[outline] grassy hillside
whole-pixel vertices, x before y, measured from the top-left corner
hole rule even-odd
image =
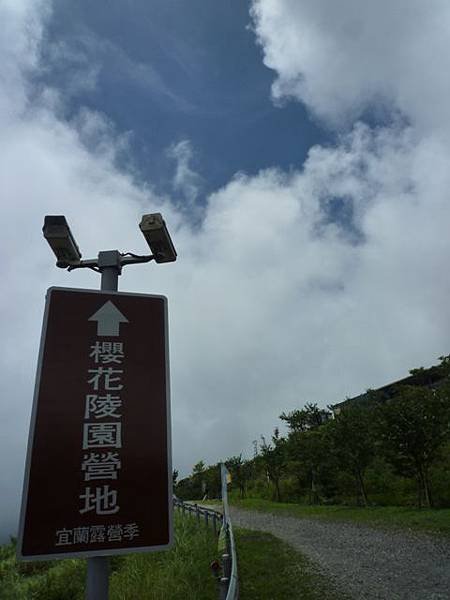
[[[172,550],[164,553],[135,554],[112,558],[111,563],[110,600],[207,600],[216,600],[218,596],[217,585],[209,566],[213,559],[218,558],[217,541],[210,530],[198,525],[195,518],[177,516],[175,520],[176,544]],[[317,572],[308,560],[285,543],[269,534],[237,529],[235,533],[237,547],[241,595],[242,600],[285,600],[298,598],[302,600],[341,600],[339,596],[325,578]],[[0,548],[0,600],[84,600],[84,590],[86,571],[86,560],[69,560],[23,563],[16,562],[14,543]]]
[[[173,549],[166,552],[142,554],[132,554],[111,559],[110,600],[161,600],[165,599],[184,600],[191,598],[201,600],[216,598],[216,583],[208,566],[217,555],[217,543],[211,531],[203,526],[199,527],[194,519],[175,515],[175,532],[176,542]],[[10,544],[0,549],[0,600],[84,600],[86,561],[73,559],[53,561],[22,563],[16,562],[14,544]]]
[[[419,509],[411,507],[354,507],[338,505],[323,506],[301,505],[290,503],[282,503],[252,498],[240,500],[235,497],[232,502],[236,507],[302,518],[315,518],[342,521],[358,522],[377,527],[416,530],[450,537],[450,509]]]

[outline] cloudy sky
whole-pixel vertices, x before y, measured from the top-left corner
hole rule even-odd
[[[169,300],[174,466],[186,475],[200,458],[209,463],[238,453],[251,454],[252,441],[271,432],[281,413],[314,401],[323,406],[407,375],[409,368],[430,365],[449,350],[450,113],[450,4],[445,0],[341,0],[218,0],[112,0],[107,3],[61,0],[0,0],[0,172],[2,220],[2,244],[0,452],[1,534],[15,532],[19,505],[41,323],[46,289],[52,285],[97,288],[100,280],[94,272],[58,270],[40,231],[45,214],[65,214],[86,258],[105,248],[146,253],[146,244],[137,227],[141,214],[160,211],[166,219],[180,258],[174,264],[127,267],[119,284],[122,291],[166,294]]]

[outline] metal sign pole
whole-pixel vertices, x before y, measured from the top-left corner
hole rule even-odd
[[[109,594],[109,556],[88,557],[87,562],[86,600],[108,600]],[[121,271],[120,260],[120,255],[118,251],[105,251],[98,254],[98,265],[101,272],[101,291],[118,291],[118,279]]]
[[[87,559],[86,599],[87,600],[108,600],[109,592],[109,556],[100,556],[98,557],[92,557]]]
[[[221,463],[221,485],[222,493],[223,513],[225,518],[224,520],[225,524],[228,524],[229,518],[228,491],[227,490],[227,475],[229,475],[228,469],[226,467],[224,463]]]

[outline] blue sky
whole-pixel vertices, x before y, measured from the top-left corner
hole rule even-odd
[[[231,455],[251,455],[254,441],[271,434],[280,414],[314,401],[322,407],[407,375],[409,369],[432,364],[449,352],[450,323],[448,271],[450,206],[450,78],[450,5],[447,0],[380,0],[376,2],[312,0],[199,1],[138,1],[98,3],[40,0],[6,0],[0,4],[0,179],[3,222],[1,275],[5,293],[0,298],[0,322],[3,350],[0,354],[0,474],[4,505],[0,515],[0,535],[15,531],[22,479],[45,294],[49,286],[99,289],[96,272],[58,270],[40,230],[45,214],[65,214],[85,257],[95,257],[99,250],[116,249],[144,254],[148,249],[137,225],[143,213],[162,212],[179,254],[173,264],[127,267],[120,278],[120,291],[166,294],[169,302],[173,460],[181,474],[188,474],[198,459],[210,464]]]
[[[160,192],[174,193],[171,183],[175,166],[167,151],[170,145],[189,139],[195,154],[193,166],[201,177],[200,200],[212,191],[224,185],[240,170],[253,175],[261,169],[277,166],[287,170],[302,163],[310,146],[325,139],[325,130],[312,120],[301,103],[285,101],[278,107],[271,100],[270,90],[275,74],[262,63],[262,49],[256,44],[247,2],[208,2],[197,0],[188,3],[179,1],[121,2],[116,0],[105,5],[85,1],[56,3],[47,31],[48,68],[42,77],[45,82],[64,91],[70,89],[77,74],[89,66],[97,69],[95,87],[74,90],[67,107],[68,115],[75,113],[81,104],[106,115],[120,132],[131,132],[130,142],[133,160],[143,178],[151,180]]]

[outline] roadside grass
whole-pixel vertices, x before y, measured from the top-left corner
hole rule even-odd
[[[217,585],[209,566],[212,560],[217,558],[217,540],[210,529],[198,525],[194,518],[175,514],[175,544],[171,550],[164,552],[140,553],[111,558],[110,600],[193,600],[209,600],[217,596]],[[73,559],[41,562],[16,562],[14,543],[0,547],[0,600],[84,600],[85,594],[86,561]]]
[[[206,528],[203,523],[199,526],[195,518],[187,515],[183,517],[175,512],[176,544],[168,553],[154,553],[129,555],[123,559],[119,569],[111,576],[111,600],[187,600],[210,600],[217,596],[217,585],[210,569],[210,562],[217,557],[217,539],[212,532],[211,528]]]
[[[450,537],[450,509],[421,509],[406,507],[355,507],[339,505],[300,505],[288,503],[280,503],[259,499],[250,498],[241,500],[233,500],[231,504],[240,508],[302,518],[314,518],[328,520],[354,522],[376,527],[418,531]]]
[[[2,557],[0,561],[0,600],[83,600],[83,594],[86,569],[84,561],[70,559],[61,561],[25,562],[17,562],[15,558],[15,548],[13,544],[2,547]]]
[[[240,600],[343,600],[347,597],[334,588],[331,582],[318,571],[305,557],[283,541],[268,533],[237,528],[234,530],[238,559],[238,567],[240,587]]]
[[[133,554],[111,558],[110,600],[208,600],[218,598],[218,589],[209,567],[212,560],[218,557],[217,539],[209,528],[197,524],[195,517],[175,515],[176,544],[169,552]],[[345,600],[305,557],[271,534],[243,529],[235,529],[235,537],[237,547],[241,600]],[[13,543],[0,547],[0,600],[83,600],[85,591],[86,561],[72,559],[56,561],[26,562],[17,562],[15,558],[15,548]]]

